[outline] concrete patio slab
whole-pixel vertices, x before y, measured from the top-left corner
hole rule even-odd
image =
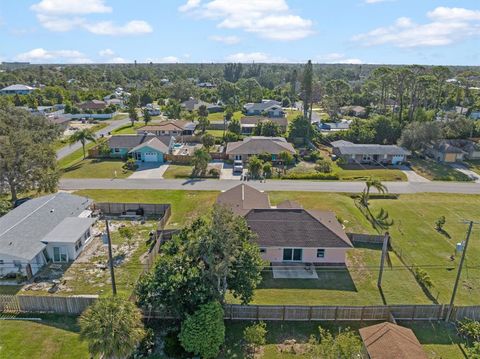
[[[306,270],[304,266],[285,266],[278,265],[272,266],[273,278],[276,279],[318,279],[318,275],[314,267],[310,270]]]

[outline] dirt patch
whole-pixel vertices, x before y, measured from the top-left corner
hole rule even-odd
[[[308,344],[305,344],[297,343],[297,341],[293,339],[289,339],[291,340],[286,340],[282,343],[277,345],[277,350],[281,353],[291,354],[296,355],[302,355],[306,353],[308,349]]]

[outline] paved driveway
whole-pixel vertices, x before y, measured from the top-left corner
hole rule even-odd
[[[473,171],[469,169],[465,165],[457,163],[453,163],[449,165],[456,170],[466,175],[470,178],[474,180],[476,183],[480,183],[480,175]]]
[[[241,174],[239,173],[233,174],[233,166],[234,165],[230,164],[223,163],[223,165],[221,171],[220,179],[223,180],[241,180]]]
[[[407,176],[407,181],[410,182],[430,182],[430,180],[420,175],[410,168],[411,167],[406,166],[402,166],[398,168]]]
[[[163,176],[169,165],[167,164],[156,164],[142,163],[136,171],[132,175],[127,178],[132,179],[163,179]]]

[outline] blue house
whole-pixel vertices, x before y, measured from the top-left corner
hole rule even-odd
[[[159,136],[149,133],[143,133],[145,134],[127,135],[114,135],[107,141],[110,148],[110,157],[115,158],[133,158],[139,162],[148,162],[163,163],[165,159],[165,154],[169,153],[174,143],[174,137],[168,136]]]

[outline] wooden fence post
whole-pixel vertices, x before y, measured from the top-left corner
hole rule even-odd
[[[335,307],[334,316],[334,320],[337,321],[337,316],[338,306]]]
[[[415,318],[416,314],[416,310],[417,306],[415,306],[417,305],[413,306],[412,315],[412,320],[413,320],[417,319]]]

